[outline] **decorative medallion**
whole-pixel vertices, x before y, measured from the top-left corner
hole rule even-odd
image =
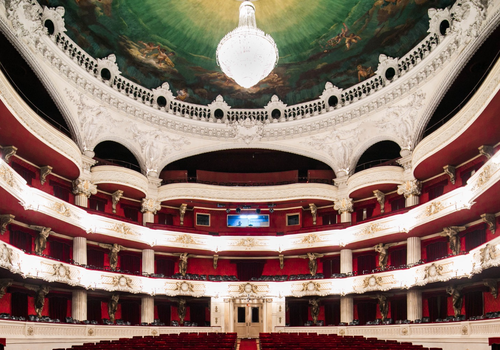
[[[383,230],[386,228],[384,226],[378,223],[373,223],[365,227],[360,231],[359,231],[354,235],[370,235]]]
[[[491,165],[488,165],[484,167],[484,168],[479,174],[476,182],[472,189],[472,191],[482,187],[483,185],[489,181],[493,173]]]
[[[437,201],[435,202],[433,202],[427,206],[426,205],[425,212],[425,216],[429,217],[438,213],[444,209],[444,207],[441,202]]]
[[[95,332],[94,328],[89,328],[87,334],[88,332],[88,336],[92,336],[96,333]]]
[[[125,288],[125,287],[133,289],[132,288],[132,279],[123,275],[119,275],[121,276],[117,276],[113,277],[113,286],[121,288]]]
[[[27,335],[29,336],[33,336],[34,334],[34,328],[31,326],[30,325],[27,329]]]
[[[443,270],[443,266],[441,265],[437,265],[434,263],[433,263],[429,266],[425,267],[425,270],[424,279],[433,278],[438,277],[436,276],[441,276]]]
[[[58,277],[58,278],[62,278],[71,279],[71,272],[69,268],[64,265],[60,263],[61,264],[56,264],[52,265],[53,267],[53,274],[51,275]]]
[[[250,283],[245,283],[247,284],[241,284],[240,283],[238,292],[241,294],[251,294],[249,293],[257,294],[258,290],[258,286]]]
[[[311,292],[320,291],[320,285],[318,282],[310,281],[311,282],[306,282],[302,283],[302,292]]]
[[[111,230],[123,235],[135,235],[135,234],[128,225],[121,223],[116,223],[111,229]]]
[[[363,288],[373,288],[377,286],[382,286],[382,277],[373,275],[366,277],[363,281]]]
[[[308,234],[301,239],[296,241],[297,244],[307,244],[311,245],[313,244],[321,241],[320,237],[316,234]]]
[[[71,216],[71,212],[69,208],[64,204],[62,203],[56,202],[52,204],[51,209],[58,213],[59,214],[64,216],[69,217]]]
[[[190,292],[194,293],[194,287],[192,283],[190,283],[183,281],[185,282],[176,282],[176,286],[175,291],[180,291],[178,292],[186,293]]]
[[[183,244],[184,245],[193,245],[197,244],[195,240],[189,235],[185,234],[184,234],[177,236],[174,240],[174,242]]]

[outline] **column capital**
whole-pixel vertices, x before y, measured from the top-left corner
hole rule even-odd
[[[409,180],[400,185],[398,185],[398,188],[397,193],[400,195],[404,195],[405,198],[408,198],[412,196],[420,196],[421,192],[421,184],[419,180],[415,179],[411,180]]]
[[[97,192],[97,186],[92,183],[91,181],[80,178],[73,181],[73,194],[78,195],[83,195],[87,197],[88,199],[91,195],[95,195]]]
[[[149,212],[155,214],[161,209],[161,202],[155,198],[147,198],[147,197],[142,199],[141,207],[141,211],[142,213]]]
[[[346,198],[336,199],[334,202],[334,210],[338,210],[339,214],[348,213],[352,213],[353,211],[353,205],[352,198]]]

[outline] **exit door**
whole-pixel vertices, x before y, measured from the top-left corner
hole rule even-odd
[[[252,303],[245,304],[235,304],[235,328],[238,338],[258,338],[259,334],[262,330],[262,304]]]

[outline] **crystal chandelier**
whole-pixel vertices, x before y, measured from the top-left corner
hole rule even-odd
[[[269,75],[272,70],[275,66],[279,58],[277,46],[271,36],[256,27],[255,12],[255,6],[249,1],[244,1],[239,8],[239,23],[238,27],[224,36],[220,42],[216,51],[217,61],[223,72],[229,77],[235,80],[237,84],[245,88],[250,88]]]

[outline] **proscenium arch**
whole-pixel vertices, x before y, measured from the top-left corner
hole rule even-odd
[[[95,157],[105,159],[109,159],[113,153],[117,154],[117,156],[112,158],[114,159],[128,162],[138,167],[142,174],[143,169],[138,158],[130,148],[118,141],[106,139],[96,144],[93,148],[94,154],[95,152]],[[111,149],[108,154],[108,156],[101,156],[99,153],[101,152],[100,147],[104,147],[106,146]],[[129,159],[122,159],[124,154]],[[131,170],[137,170],[132,168],[131,168]]]
[[[353,173],[354,173],[359,161],[365,152],[371,147],[378,143],[387,141],[388,142],[392,142],[398,146],[401,152],[402,147],[401,144],[402,140],[399,139],[393,135],[387,134],[378,134],[362,143],[355,149],[352,156],[350,165]]]
[[[168,165],[176,161],[190,157],[203,154],[226,150],[249,149],[262,150],[277,151],[294,154],[300,156],[313,159],[326,165],[337,174],[333,165],[333,159],[327,159],[312,152],[305,151],[294,149],[290,149],[289,147],[278,145],[252,145],[252,147],[244,147],[240,144],[230,145],[218,144],[214,144],[202,149],[198,148],[198,149],[188,151],[181,154],[177,154],[173,157],[165,159],[165,162],[160,163],[159,172],[161,172]]]

